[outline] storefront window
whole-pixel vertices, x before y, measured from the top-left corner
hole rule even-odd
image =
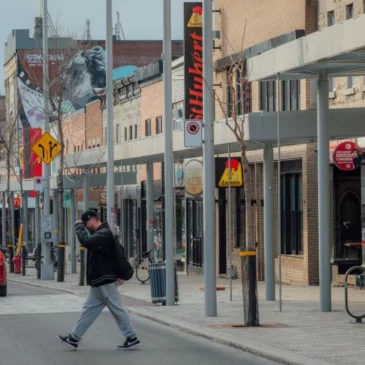
[[[302,242],[302,216],[303,218],[302,209],[302,173],[286,173],[281,176],[281,217],[282,239],[281,245],[283,254],[292,255],[300,255],[303,253]]]
[[[185,198],[181,198],[176,200],[176,260],[178,261],[185,262],[186,247],[185,228]]]

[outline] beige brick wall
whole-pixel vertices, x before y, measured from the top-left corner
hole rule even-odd
[[[317,206],[318,202],[317,179],[317,165],[316,144],[302,145],[284,147],[281,150],[281,160],[285,160],[302,159],[303,209],[303,255],[298,256],[292,255],[282,255],[282,282],[289,284],[302,284],[309,285],[318,284],[318,213]],[[259,281],[264,280],[264,209],[261,204],[263,197],[263,150],[258,151],[252,151],[247,153],[251,167],[250,171],[252,178],[252,186],[256,203],[254,207],[255,231],[255,240],[257,248],[257,277]],[[278,209],[277,200],[278,193],[277,186],[277,164],[275,161],[274,174],[274,219],[276,278],[278,281],[278,226],[277,213]],[[232,264],[237,269],[238,277],[241,278],[241,259],[239,255],[240,249],[234,248],[232,256]],[[235,211],[232,211],[233,239],[235,239],[235,232],[236,216]],[[227,269],[229,266],[228,235],[228,226],[227,229]],[[274,159],[277,160],[277,149],[274,149]],[[217,229],[217,248],[219,243],[218,227]],[[227,208],[227,225],[228,223],[228,206]],[[218,264],[218,250],[217,252],[217,266]],[[217,215],[217,228],[219,222]],[[233,201],[235,196],[232,194]]]
[[[221,31],[221,40],[216,40],[216,46],[221,46],[221,50],[214,50],[214,56],[215,60],[243,51],[247,48],[266,40],[296,30],[305,30],[306,34],[312,33],[317,30],[317,0],[288,0],[266,1],[242,0],[216,0],[216,8],[222,11],[216,13],[215,24],[216,29]],[[218,86],[215,91],[218,99],[223,103],[226,101],[225,88],[226,86],[225,73],[217,72],[215,81]],[[301,81],[301,108],[305,109],[309,109],[309,81]],[[252,85],[252,111],[259,111],[259,84],[255,81]],[[216,119],[224,119],[224,113],[220,104],[216,101]]]
[[[163,81],[158,81],[148,86],[141,88],[140,115],[140,136],[143,138],[145,135],[145,120],[151,119],[151,125],[152,135],[156,135],[156,117],[162,116],[164,125],[163,106]],[[154,180],[161,180],[161,163],[154,163]],[[138,168],[139,181],[142,181],[146,180],[146,166],[141,164]]]
[[[330,94],[330,107],[336,108],[353,107],[365,107],[365,94],[364,96],[365,88],[365,80],[363,76],[353,78],[354,80],[353,87],[349,85],[346,77],[342,77],[336,78],[334,83],[335,88],[333,93]],[[346,6],[350,4],[354,4],[354,17],[359,16],[365,12],[365,2],[362,0],[319,0],[318,25],[319,29],[322,29],[328,26],[328,12],[334,11],[335,15],[335,22],[338,23],[345,21],[352,21],[350,20],[346,20]]]
[[[85,133],[86,147],[87,149],[89,146],[93,147],[97,147],[98,143],[101,147],[103,144],[103,126],[102,122],[103,118],[102,115],[103,113],[100,107],[100,101],[98,100],[85,106],[86,129]],[[90,144],[89,143],[90,140]]]

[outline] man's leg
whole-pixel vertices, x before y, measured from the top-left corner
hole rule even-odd
[[[139,344],[139,340],[137,338],[136,333],[132,325],[130,317],[123,304],[120,293],[118,291],[116,283],[112,283],[100,287],[100,291],[104,299],[107,306],[117,323],[121,331],[127,340],[132,339]]]
[[[101,313],[105,306],[104,301],[100,293],[99,288],[90,287],[90,289],[80,317],[72,331],[70,335],[78,341],[80,341],[82,337],[91,325]]]

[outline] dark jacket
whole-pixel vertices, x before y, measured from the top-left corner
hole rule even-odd
[[[115,274],[113,267],[115,267],[114,250],[115,243],[113,235],[109,227],[108,223],[104,223],[94,232],[89,235],[82,223],[76,224],[76,233],[81,245],[87,249],[87,285],[95,287],[115,282],[117,281],[117,277]]]

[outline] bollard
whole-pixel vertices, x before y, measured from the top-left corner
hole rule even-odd
[[[36,257],[38,268],[39,268],[37,272],[37,279],[41,279],[41,267],[42,251],[42,245],[43,244],[39,243],[37,245],[37,259]]]
[[[80,249],[80,269],[79,282],[79,286],[84,286],[85,284],[85,248],[81,246]]]
[[[23,245],[22,252],[22,276],[25,276],[26,274],[26,263],[28,255],[28,253],[25,245]]]
[[[66,247],[65,243],[59,243],[58,246],[58,255],[57,274],[57,282],[63,282],[64,280],[64,275],[65,257],[65,247]]]

